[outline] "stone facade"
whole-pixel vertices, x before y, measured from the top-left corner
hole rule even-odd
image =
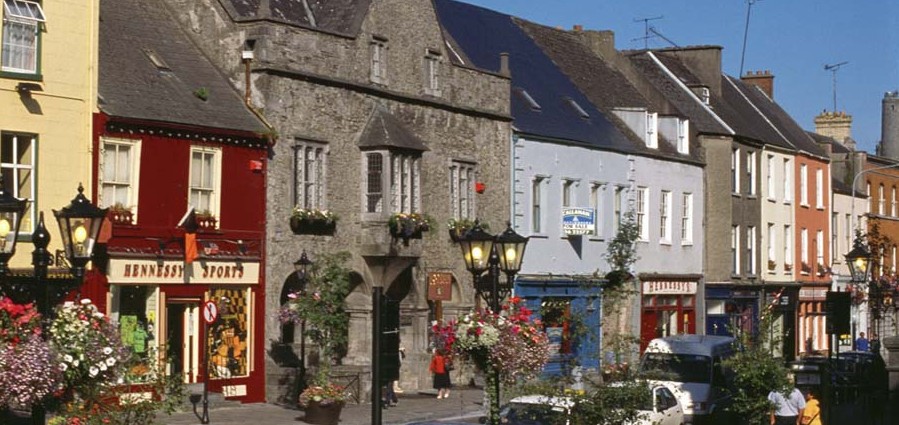
[[[371,344],[371,295],[374,287],[382,286],[386,295],[401,299],[401,340],[407,354],[401,372],[401,385],[406,391],[430,388],[428,329],[433,310],[426,298],[428,272],[449,272],[454,276],[452,301],[443,305],[448,316],[469,310],[475,301],[469,273],[465,269],[458,247],[451,242],[443,224],[453,216],[449,170],[455,160],[475,165],[477,178],[487,189],[474,197],[476,216],[490,223],[501,223],[509,218],[510,188],[508,181],[511,134],[508,77],[461,66],[443,36],[430,1],[382,0],[359,12],[358,31],[341,34],[307,25],[292,25],[272,19],[242,21],[234,18],[228,2],[168,0],[169,6],[181,10],[182,27],[195,34],[195,40],[239,88],[250,80],[252,104],[261,111],[278,134],[278,142],[272,147],[267,179],[266,309],[265,339],[257,342],[276,348],[281,332],[276,315],[284,286],[302,249],[312,258],[327,252],[350,251],[355,288],[346,303],[351,315],[350,344],[339,372],[360,377],[363,402],[370,388]],[[429,149],[421,153],[419,211],[433,218],[431,230],[420,240],[392,240],[386,228],[391,206],[385,205],[382,213],[365,213],[366,163],[360,145],[373,116],[389,115]],[[293,235],[287,222],[295,201],[295,146],[309,142],[319,143],[326,151],[325,193],[321,206],[337,213],[340,218],[334,236]],[[267,359],[269,401],[288,401],[278,383],[289,370],[282,369],[274,359]],[[386,72],[379,85],[371,82],[372,48],[378,42],[386,48]],[[428,88],[427,55],[438,58],[438,91]],[[253,60],[241,62],[241,51],[252,48]]]

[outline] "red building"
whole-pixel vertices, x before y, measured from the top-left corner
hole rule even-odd
[[[264,256],[265,187],[264,176],[268,145],[265,125],[171,19],[168,10],[159,4],[125,0],[101,4],[99,113],[95,115],[93,141],[96,202],[110,209],[109,223],[99,241],[105,250],[82,290],[119,323],[124,341],[149,361],[161,360],[167,374],[182,376],[186,384],[208,381],[210,390],[241,401],[264,402]],[[217,320],[207,326],[202,306],[212,300],[218,307]],[[203,374],[208,359],[209,375]]]

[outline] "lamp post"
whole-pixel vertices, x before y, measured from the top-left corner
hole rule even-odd
[[[303,250],[299,259],[293,263],[300,286],[300,293],[305,296],[306,286],[308,282],[308,268],[312,265],[312,261],[308,257],[305,250]],[[306,386],[306,358],[305,335],[305,326],[306,322],[303,318],[300,323],[300,372],[299,391],[302,392]]]
[[[473,283],[477,295],[483,298],[488,305],[493,314],[499,314],[501,300],[511,293],[515,275],[520,271],[522,258],[529,239],[516,233],[511,227],[511,223],[507,223],[507,228],[502,234],[494,236],[484,231],[477,219],[474,226],[459,237],[459,241],[466,267],[473,276]],[[492,425],[499,425],[499,412],[500,392],[499,371],[495,366],[492,371],[493,389],[493,395],[490,410],[490,420]],[[505,284],[501,284],[499,275],[501,271],[505,273],[507,278]],[[486,276],[482,276],[486,270]]]
[[[872,254],[864,241],[860,232],[857,232],[852,249],[849,253],[845,254],[845,259],[850,271],[851,281],[853,285],[858,289],[855,290],[863,289],[867,286],[869,273],[870,273],[872,261]],[[855,349],[855,342],[857,330],[856,328],[857,324],[858,306],[856,306],[855,317],[852,324],[852,348]]]

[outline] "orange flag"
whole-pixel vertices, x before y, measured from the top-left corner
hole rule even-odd
[[[185,232],[184,237],[184,253],[185,257],[184,261],[189,264],[199,257],[197,246],[196,235],[197,225],[195,215],[195,209],[190,207],[180,221],[178,227],[183,228]]]

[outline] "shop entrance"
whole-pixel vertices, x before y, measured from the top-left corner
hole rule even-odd
[[[165,322],[166,326],[164,343],[166,360],[166,371],[169,376],[181,375],[184,383],[196,383],[198,379],[200,351],[199,346],[200,335],[199,330],[199,300],[189,299],[172,299],[167,301]]]

